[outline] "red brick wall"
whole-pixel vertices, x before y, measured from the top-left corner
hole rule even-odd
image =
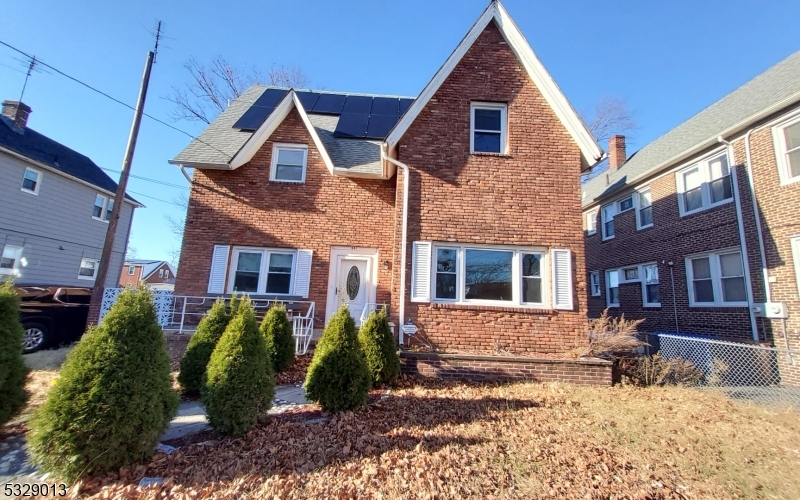
[[[121,275],[120,280],[120,285],[123,287],[130,285],[133,286],[138,286],[143,268],[144,267],[136,265],[138,266],[134,266],[134,274],[129,276],[128,271],[129,266],[123,266]]]
[[[580,216],[580,151],[508,46],[496,26],[491,22],[416,119],[400,143],[398,159],[410,166],[411,172],[408,227],[407,294],[410,289],[412,242],[418,240],[570,248],[573,253],[575,304],[574,311],[513,310],[468,306],[440,306],[406,302],[406,318],[412,318],[425,336],[437,345],[451,348],[492,349],[496,342],[515,352],[557,352],[583,341],[586,317],[585,274]],[[509,152],[505,155],[470,155],[470,105],[471,101],[494,101],[508,103]],[[401,175],[397,190],[396,237],[399,241],[402,180]],[[399,249],[395,258],[395,279],[399,280]],[[392,309],[396,312],[399,301],[395,296]]]
[[[150,284],[155,283],[165,283],[176,277],[172,273],[168,265],[165,262],[161,267],[150,274],[145,280],[145,282]],[[169,271],[169,278],[165,275],[159,278],[159,270],[163,270],[165,272]]]
[[[330,174],[297,112],[293,110],[249,163],[233,171],[196,170],[192,186],[181,259],[184,264],[176,281],[176,295],[206,295],[213,246],[217,244],[313,250],[311,281],[309,300],[316,302],[317,325],[322,326],[325,316],[331,246],[353,246],[379,249],[379,260],[390,260],[392,253],[392,216],[394,212],[395,192],[394,180],[384,181],[347,178]],[[308,154],[306,180],[304,184],[277,183],[268,181],[273,142],[308,144]],[[379,264],[377,302],[388,302],[390,297],[391,274]]]
[[[675,173],[671,172],[650,182],[654,226],[637,231],[635,210],[629,210],[614,217],[615,237],[603,242],[600,214],[598,209],[596,234],[585,236],[587,272],[596,271],[600,272],[601,297],[589,297],[589,315],[596,318],[606,307],[606,283],[605,270],[651,262],[658,263],[661,301],[661,308],[643,308],[642,286],[640,282],[620,284],[620,307],[608,310],[612,314],[623,314],[630,319],[645,319],[639,330],[647,332],[676,330],[675,306],[677,306],[678,330],[684,333],[713,334],[734,339],[753,340],[748,310],[744,307],[689,307],[685,259],[687,255],[740,246],[735,204],[732,202],[682,217],[680,216]],[[750,205],[744,168],[736,167],[739,174],[739,191]],[[674,276],[674,301],[671,275]],[[669,261],[674,264],[670,270]]]

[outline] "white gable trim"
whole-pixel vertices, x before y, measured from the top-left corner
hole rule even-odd
[[[294,90],[290,90],[263,124],[253,134],[235,156],[231,160],[229,164],[231,169],[236,169],[251,161],[253,157],[286,118],[293,109],[297,110],[324,162],[330,173],[334,174],[334,166],[319,136],[311,123],[307,114]]]
[[[387,137],[386,142],[391,149],[395,148],[416,118],[490,22],[495,21],[502,35],[556,115],[578,145],[582,153],[584,168],[592,167],[603,158],[604,153],[560,89],[534,53],[529,44],[499,1],[494,0],[490,4],[447,60],[426,86],[402,118],[395,126]]]

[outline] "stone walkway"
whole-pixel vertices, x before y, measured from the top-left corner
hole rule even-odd
[[[24,435],[13,435],[0,441],[0,498],[7,498],[3,491],[3,486],[7,483],[41,482],[45,480],[45,475],[37,473],[36,469],[26,463],[27,457],[27,446]],[[174,439],[205,430],[210,429],[205,414],[205,409],[201,403],[195,401],[182,403],[179,408],[178,413],[161,439],[165,441]],[[269,410],[269,414],[276,414],[281,413],[292,407],[308,404],[303,387],[299,385],[277,386],[273,407]]]

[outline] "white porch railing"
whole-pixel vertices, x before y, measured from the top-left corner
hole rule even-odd
[[[194,333],[202,317],[206,314],[218,297],[210,296],[177,296],[166,290],[153,291],[158,321],[164,332],[180,335]],[[296,345],[296,354],[301,355],[307,353],[313,334],[315,305],[314,301],[299,301],[287,299],[261,299],[250,297],[258,319],[262,319],[269,307],[276,303],[283,303],[287,309],[287,314],[292,324],[294,337]],[[114,304],[122,288],[106,288],[101,306],[100,317],[100,322]]]
[[[359,316],[355,318],[356,322],[356,326],[360,327],[364,323],[368,317],[373,311],[377,311],[381,309],[380,308],[388,306],[386,303],[366,303]]]

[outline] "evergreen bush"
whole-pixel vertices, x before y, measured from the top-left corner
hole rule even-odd
[[[23,361],[22,354],[22,347],[24,331],[19,321],[19,298],[12,286],[11,282],[0,283],[0,425],[4,424],[23,407],[27,399],[28,395],[24,389],[25,381],[28,370]]]
[[[256,424],[259,416],[270,408],[274,397],[275,385],[271,364],[265,361],[268,357],[265,342],[259,331],[252,304],[246,295],[238,306],[236,316],[232,318],[214,350],[207,366],[206,379],[201,391],[201,400],[205,404],[210,425],[216,430],[222,433],[236,436],[244,434]]]
[[[39,464],[41,469],[69,482],[85,475],[110,471],[145,459],[153,454],[159,439],[176,413],[179,401],[178,393],[172,389],[169,357],[166,350],[163,333],[158,323],[152,293],[143,288],[123,290],[100,326],[89,329],[68,356],[46,400],[29,422],[28,442],[33,462]]]
[[[226,310],[225,299],[219,298],[200,322],[196,332],[190,340],[180,364],[180,372],[178,376],[178,381],[185,392],[194,395],[199,394],[206,371],[206,367],[213,351],[230,320],[230,316]]]
[[[325,411],[336,413],[359,408],[366,403],[371,385],[370,373],[358,343],[354,321],[349,312],[347,306],[342,306],[330,320],[325,328],[323,335],[315,349],[314,356],[308,370],[305,383],[306,395],[309,399],[320,404]]]
[[[361,326],[358,333],[358,340],[366,361],[374,385],[392,384],[398,378],[400,371],[400,363],[395,340],[390,328],[388,316],[385,308],[377,312],[372,312],[367,319]]]
[[[265,341],[267,349],[273,370],[278,373],[286,370],[295,362],[295,344],[292,330],[292,326],[287,316],[287,311],[285,305],[278,303],[271,306],[267,312],[261,325],[260,331]]]

